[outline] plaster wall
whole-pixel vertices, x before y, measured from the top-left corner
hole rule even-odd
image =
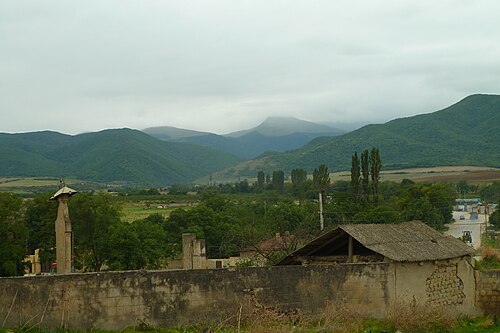
[[[479,314],[475,306],[475,286],[474,269],[468,258],[455,258],[455,259],[436,261],[431,261],[416,263],[395,263],[395,286],[396,302],[405,303],[415,303],[428,306],[445,307],[449,309],[456,314],[470,315]]]

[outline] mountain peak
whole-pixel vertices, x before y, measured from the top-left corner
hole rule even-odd
[[[265,136],[273,137],[276,136],[283,136],[298,133],[323,133],[326,135],[338,135],[342,133],[342,131],[329,126],[308,121],[288,116],[270,116],[264,120],[261,124],[253,128],[246,130],[231,133],[226,135],[230,137],[240,137],[252,132],[257,132]]]

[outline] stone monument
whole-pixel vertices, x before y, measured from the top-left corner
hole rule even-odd
[[[54,200],[58,200],[58,211],[55,223],[56,239],[56,252],[57,274],[64,274],[71,273],[72,269],[72,232],[71,221],[69,217],[68,198],[78,192],[66,186],[63,181],[61,181],[59,190],[49,199]]]

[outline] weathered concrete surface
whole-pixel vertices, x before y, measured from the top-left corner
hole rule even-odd
[[[397,263],[395,266],[395,276],[397,301],[405,300],[429,306],[438,307],[445,307],[449,309],[451,313],[462,315],[477,315],[479,312],[475,305],[475,282],[473,265],[469,262],[470,258],[454,258],[456,259],[410,263]]]
[[[474,271],[471,265],[465,258],[435,262],[405,263],[348,264],[329,266],[286,266],[261,268],[161,271],[136,271],[8,278],[0,278],[0,321],[6,320],[6,327],[39,325],[46,328],[57,328],[63,326],[73,329],[89,330],[94,328],[119,329],[137,324],[138,320],[160,327],[207,322],[219,322],[230,317],[235,318],[241,306],[243,315],[262,310],[294,313],[317,314],[331,307],[349,307],[363,314],[375,317],[384,317],[388,311],[396,309],[402,303],[414,303],[447,308],[457,315],[478,313],[477,304],[484,313],[499,315],[500,305],[500,271]]]
[[[273,311],[299,311],[305,313],[319,313],[328,306],[348,306],[372,316],[383,317],[394,298],[394,277],[393,266],[389,264],[351,264],[323,267],[284,266],[280,267],[182,271],[118,272],[11,278],[0,278],[0,320],[7,318],[6,327],[22,325],[29,321],[31,325],[41,322],[40,327],[52,328],[63,327],[88,330],[94,328],[119,329],[137,324],[138,319],[155,326],[167,326],[207,322],[218,322],[236,314],[241,306],[246,313],[264,308]]]
[[[485,314],[488,314],[498,316],[500,315],[500,270],[488,270],[484,271],[480,271],[476,272],[476,292],[477,302],[478,306],[482,309]]]

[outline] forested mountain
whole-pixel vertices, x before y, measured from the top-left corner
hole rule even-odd
[[[251,129],[235,132],[225,135],[220,135],[189,130],[166,126],[148,128],[142,131],[161,140],[177,142],[186,142],[209,147],[224,151],[247,159],[254,158],[267,151],[274,151],[281,152],[301,147],[313,139],[322,136],[333,136],[342,134],[343,131],[327,126],[290,117],[270,117],[258,126]]]
[[[179,182],[188,182],[202,176],[238,163],[241,159],[233,155],[205,147],[184,143],[162,141],[136,130],[126,129],[113,129],[92,133],[88,133],[72,136],[49,131],[41,132],[13,134],[0,133],[0,177],[39,176],[71,177],[102,182],[121,181],[140,184],[163,185]]]
[[[445,109],[432,113],[393,120],[383,124],[366,126],[341,136],[316,138],[302,148],[282,153],[270,153],[257,159],[245,162],[220,174],[225,175],[255,175],[257,170],[271,171],[279,168],[288,172],[294,168],[304,168],[310,171],[322,163],[326,163],[331,171],[350,169],[351,154],[373,147],[379,147],[385,168],[396,168],[457,165],[500,166],[500,95],[472,95]]]

